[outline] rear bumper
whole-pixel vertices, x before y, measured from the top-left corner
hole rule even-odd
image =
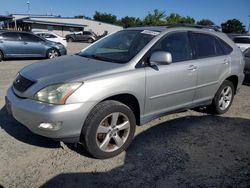
[[[71,143],[75,143],[80,141],[80,136],[83,124],[88,114],[92,108],[93,103],[82,103],[62,105],[53,105],[41,103],[30,99],[21,99],[16,96],[13,91],[11,87],[7,92],[7,97],[6,95],[7,101],[6,106],[8,110],[16,120],[26,126],[30,130],[34,133],[39,135],[58,140]],[[48,130],[42,129],[38,127],[41,123],[53,123],[56,122],[62,122],[62,127],[58,130]]]

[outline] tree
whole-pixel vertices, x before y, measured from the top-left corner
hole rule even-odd
[[[124,27],[126,28],[129,27],[138,26],[142,25],[142,20],[141,22],[140,18],[125,16],[127,17],[125,17],[120,20],[120,24]]]
[[[166,23],[169,24],[184,23],[190,24],[194,24],[195,22],[194,18],[188,16],[186,17],[180,16],[179,14],[171,13],[170,15],[166,17]]]
[[[164,20],[166,16],[165,17],[165,12],[163,11],[161,11],[157,9],[155,9],[153,13],[151,13],[149,12],[147,16],[143,19],[143,25],[154,25],[158,26],[165,25],[165,21]]]
[[[103,13],[96,11],[94,17],[93,15],[94,20],[104,22],[113,24],[117,24],[117,17],[114,15],[106,13]]]
[[[223,32],[228,33],[246,33],[245,26],[244,27],[243,23],[236,19],[230,19],[232,20],[227,20],[227,21],[221,24],[222,30]]]
[[[215,25],[214,22],[208,19],[203,19],[197,22],[198,25],[208,26],[212,26]]]
[[[78,16],[74,16],[74,18],[77,18],[84,19],[82,18],[87,19],[91,20],[91,18],[87,16],[83,15],[76,15]]]

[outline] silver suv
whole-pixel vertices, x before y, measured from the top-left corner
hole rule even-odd
[[[15,119],[25,125],[34,133],[61,141],[75,143],[82,143],[95,158],[107,158],[112,157],[120,153],[128,147],[134,136],[136,125],[141,125],[165,114],[195,107],[208,106],[217,114],[223,114],[229,109],[233,101],[234,96],[241,86],[244,78],[244,60],[240,49],[223,33],[204,28],[182,27],[148,27],[132,28],[120,31],[104,38],[88,47],[77,54],[36,63],[26,67],[20,71],[12,86],[7,90],[6,107]]]

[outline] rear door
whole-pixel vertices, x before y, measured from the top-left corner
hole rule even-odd
[[[44,41],[40,38],[34,35],[27,33],[20,33],[22,44],[23,45],[22,52],[25,56],[30,57],[45,57],[46,55],[46,48],[44,44]]]
[[[3,47],[3,49],[5,57],[18,57],[22,56],[22,42],[21,42],[19,34],[15,32],[7,32],[2,34],[2,40],[1,38],[0,42]]]
[[[231,60],[230,56],[225,54],[223,48],[219,42],[223,43],[220,39],[213,35],[203,33],[193,32],[192,37],[195,50],[195,54],[194,54],[197,64],[198,75],[197,76],[197,87],[195,96],[194,101],[196,103],[202,103],[211,100],[214,96],[219,86],[221,80],[229,75]]]

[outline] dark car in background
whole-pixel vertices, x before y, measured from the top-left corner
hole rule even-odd
[[[94,41],[98,40],[98,36],[93,32],[89,31],[80,31],[82,32],[78,32],[66,35],[66,37],[65,37],[67,41],[67,42],[82,41],[90,43],[96,42]]]
[[[245,61],[246,62],[244,71],[246,76],[246,77],[245,81],[249,83],[250,81],[250,48],[249,48],[244,51]]]
[[[16,31],[0,31],[0,61],[4,59],[13,58],[54,58],[62,55],[66,55],[67,51],[65,47],[61,44],[60,43],[52,42],[40,37],[28,32]]]

